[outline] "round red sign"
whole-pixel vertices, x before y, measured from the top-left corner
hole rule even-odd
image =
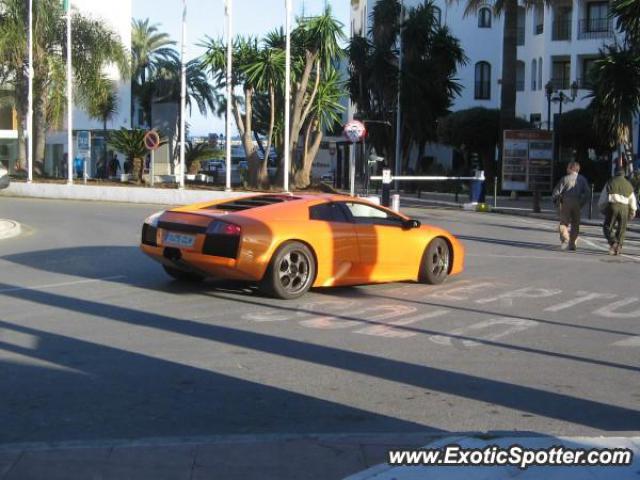
[[[362,139],[366,133],[366,129],[364,124],[357,120],[352,120],[347,123],[344,127],[343,131],[346,138],[352,143],[356,143]]]
[[[157,149],[160,145],[160,137],[156,130],[151,130],[145,133],[144,140],[145,147],[149,150],[153,150]]]

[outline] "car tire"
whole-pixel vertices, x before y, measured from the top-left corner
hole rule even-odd
[[[444,282],[448,276],[450,270],[452,257],[450,248],[448,242],[443,238],[439,237],[430,242],[424,252],[420,269],[420,281],[424,283],[433,284],[440,284]]]
[[[163,265],[165,272],[176,280],[179,281],[193,283],[197,283],[201,282],[205,280],[205,276],[192,272],[185,271],[174,267]]]
[[[307,292],[313,283],[316,273],[316,263],[314,255],[308,246],[300,242],[292,241],[284,244],[274,253],[260,286],[262,291],[268,295],[282,299],[295,299]]]

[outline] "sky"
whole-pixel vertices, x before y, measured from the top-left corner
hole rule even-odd
[[[284,0],[233,0],[233,21],[232,30],[234,34],[260,36],[284,24]],[[224,0],[187,0],[187,58],[192,58],[203,53],[204,49],[197,46],[205,36],[217,38],[225,35]],[[132,0],[132,18],[140,19],[149,18],[151,22],[159,24],[159,30],[166,32],[179,44],[181,33],[182,2],[178,0]],[[309,15],[320,13],[326,3],[331,6],[334,16],[344,24],[344,33],[348,36],[350,8],[350,0],[292,0],[293,6],[294,18],[302,14]],[[191,135],[205,135],[209,133],[224,132],[224,120],[213,116],[203,117],[195,108],[188,120]],[[232,123],[232,132],[236,128]]]

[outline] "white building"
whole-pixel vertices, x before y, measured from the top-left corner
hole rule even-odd
[[[551,103],[551,119],[548,118],[548,101],[545,85],[550,81],[556,91],[551,98],[556,98],[561,90],[570,101],[572,96],[571,88],[574,81],[578,89],[574,100],[563,103],[562,112],[585,107],[589,105],[587,72],[603,46],[614,42],[616,35],[613,22],[609,17],[609,2],[598,0],[559,0],[550,7],[541,5],[528,9],[519,6],[518,28],[517,115],[538,125],[542,128],[553,127],[554,115],[560,111],[558,101]],[[434,0],[440,11],[441,22],[449,27],[453,36],[459,39],[469,62],[459,69],[457,76],[464,89],[460,97],[455,99],[453,110],[460,110],[478,106],[490,108],[500,108],[501,83],[503,16],[495,16],[490,5],[481,7],[477,13],[464,16],[465,1],[451,2],[444,0]],[[351,0],[351,35],[364,35],[371,25],[370,14],[378,0]],[[404,6],[411,7],[421,4],[421,0],[404,0]],[[634,126],[634,139],[638,139],[637,121]],[[638,142],[634,141],[634,152],[638,152]]]
[[[72,0],[72,6],[86,16],[103,22],[117,34],[126,48],[130,51],[131,39],[131,30],[132,0],[112,0],[108,2],[97,0]],[[13,169],[17,153],[17,138],[15,112],[10,109],[0,110],[0,160]],[[130,113],[131,91],[129,78],[121,78],[116,68],[111,66],[106,73],[109,77],[117,82],[117,92],[119,104],[117,114],[107,124],[107,129],[118,129],[122,127],[130,128]],[[59,131],[52,130],[47,134],[45,160],[45,172],[50,175],[59,173],[58,168],[65,154],[68,150],[66,130],[67,120],[65,115]],[[88,130],[95,132],[92,136],[92,152],[91,173],[95,175],[95,167],[97,155],[101,151],[103,144],[102,132],[103,126],[100,120],[90,118],[80,106],[75,106],[73,114],[73,131]]]

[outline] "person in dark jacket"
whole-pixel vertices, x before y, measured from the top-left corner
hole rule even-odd
[[[583,176],[579,174],[580,166],[579,162],[570,162],[567,167],[567,173],[558,183],[554,189],[552,195],[552,199],[559,208],[560,222],[558,227],[559,231],[562,249],[576,250],[576,243],[578,238],[579,232],[582,208],[588,200],[590,190],[588,182]]]
[[[615,174],[606,184],[601,193],[598,204],[600,210],[605,216],[603,227],[603,232],[610,246],[609,251],[609,255],[618,255],[621,253],[628,221],[635,217],[637,206],[633,185],[624,177],[624,169],[620,167],[616,169]]]

